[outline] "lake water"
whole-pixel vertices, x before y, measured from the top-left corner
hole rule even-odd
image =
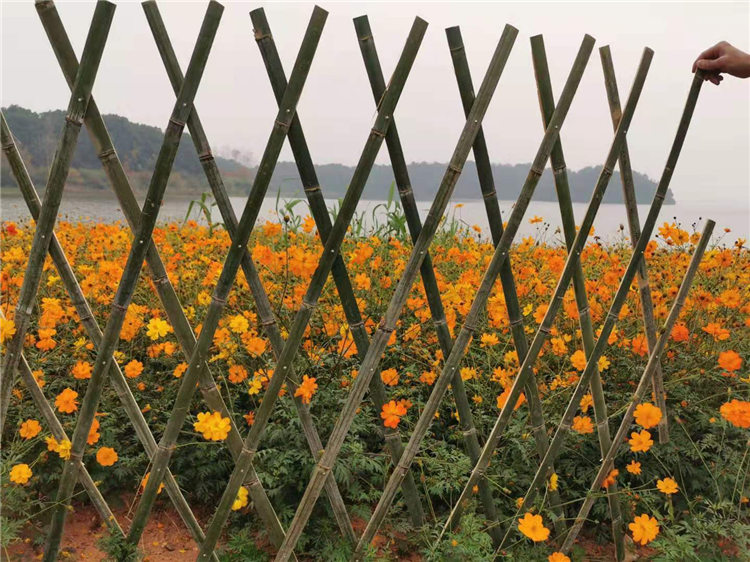
[[[658,223],[677,221],[688,231],[701,230],[707,218],[713,219],[717,224],[715,237],[723,236],[723,242],[731,243],[739,237],[750,239],[750,210],[745,206],[733,206],[716,202],[708,203],[679,202],[674,205],[663,205]],[[108,195],[83,196],[75,194],[64,197],[61,207],[60,217],[69,220],[116,221],[124,218],[115,198]],[[561,225],[559,208],[556,202],[546,201],[532,201],[526,213],[519,236],[542,236],[549,241],[561,240],[561,234],[554,232]],[[625,225],[627,231],[625,208],[622,204],[602,204],[594,223],[595,233],[605,241],[617,241],[622,236],[621,225]],[[449,204],[446,214],[462,221],[468,226],[477,225],[482,228],[482,233],[489,237],[489,227],[482,200],[463,201]],[[0,199],[0,218],[4,221],[19,221],[28,219],[28,211],[20,195],[5,191]],[[189,198],[167,197],[159,216],[160,222],[183,221],[190,202]],[[384,201],[361,201],[357,210],[365,216],[365,224],[371,224],[374,209],[376,219],[382,220],[385,211],[379,205]],[[266,198],[259,216],[263,219],[275,220],[276,198]],[[587,203],[574,203],[575,220],[579,223],[586,212]],[[239,218],[245,203],[245,197],[231,197],[232,204]],[[501,210],[506,221],[513,207],[514,201],[500,201]],[[430,206],[430,201],[420,201],[418,205],[423,220]],[[301,203],[295,207],[294,212],[299,215],[307,214],[306,203]],[[649,205],[638,205],[641,222],[645,220]],[[530,224],[528,219],[536,215],[543,218],[545,223]],[[326,200],[329,208],[337,206],[337,200]],[[220,221],[218,210],[214,208],[213,221]],[[724,233],[725,228],[732,229],[729,234]]]

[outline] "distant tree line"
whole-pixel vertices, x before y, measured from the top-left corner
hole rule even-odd
[[[43,189],[64,120],[64,112],[59,110],[37,113],[16,105],[2,109],[38,189]],[[157,127],[134,123],[121,116],[105,114],[104,119],[120,158],[137,192],[146,191],[164,133]],[[110,189],[91,141],[84,132],[80,138],[73,161],[67,189],[78,192]],[[187,133],[180,145],[168,188],[170,193],[196,195],[209,189],[194,147]],[[434,197],[446,168],[446,163],[417,162],[409,165],[410,179],[417,199],[429,200]],[[492,164],[498,197],[502,200],[515,200],[529,170],[529,164]],[[228,191],[234,195],[247,194],[258,167],[246,167],[250,158],[240,158],[244,164],[234,159],[217,157]],[[316,167],[319,180],[327,198],[339,198],[344,195],[353,172],[353,167],[340,164],[321,164]],[[268,194],[280,193],[284,196],[302,196],[302,186],[294,162],[280,162],[275,169]],[[588,201],[602,166],[596,166],[568,172],[572,198],[576,202]],[[365,188],[363,198],[377,200],[386,198],[394,179],[390,165],[374,165]],[[481,195],[474,162],[468,160],[454,192],[454,200],[479,199]],[[657,184],[644,174],[634,172],[636,197],[639,203],[650,203]],[[535,200],[554,201],[556,197],[551,171],[547,168],[534,194]],[[619,172],[615,172],[603,202],[622,202]],[[3,187],[16,185],[8,168],[2,165],[0,181]],[[667,203],[675,203],[671,191],[667,195]],[[234,153],[225,148],[220,151],[227,156]]]

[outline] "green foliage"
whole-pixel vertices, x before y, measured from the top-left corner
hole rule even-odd
[[[98,540],[98,545],[107,556],[106,560],[114,562],[137,562],[142,559],[142,554],[138,547],[128,542],[124,536],[111,532],[107,532]]]

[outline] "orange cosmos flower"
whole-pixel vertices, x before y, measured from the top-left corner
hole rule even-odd
[[[234,365],[229,368],[228,377],[231,382],[237,384],[242,382],[248,378],[248,374],[246,369],[240,365]]]
[[[590,434],[594,432],[593,422],[589,416],[575,416],[571,426],[573,430],[580,434]]]
[[[399,375],[396,369],[391,368],[381,372],[381,378],[384,384],[390,386],[394,386],[398,384],[399,380]]]
[[[739,354],[734,351],[730,350],[728,351],[724,351],[719,354],[718,363],[721,368],[727,371],[732,372],[738,370],[742,365],[743,361]]]
[[[659,526],[656,519],[646,514],[642,514],[635,517],[633,522],[628,525],[633,535],[633,540],[641,545],[645,545],[655,539],[659,532]]]
[[[551,531],[544,526],[541,515],[535,515],[528,512],[519,520],[518,525],[519,531],[534,542],[539,542],[547,540]]]
[[[644,431],[631,433],[631,437],[629,440],[630,447],[632,452],[647,452],[655,442],[651,438],[651,434],[646,430],[642,430]]]
[[[633,459],[626,467],[627,471],[632,474],[637,475],[641,474],[641,463],[634,460]]]
[[[28,419],[22,423],[19,431],[19,435],[26,440],[31,439],[36,436],[40,433],[42,428],[40,423],[36,420],[32,419]]]
[[[582,371],[586,368],[587,361],[585,353],[581,350],[577,350],[571,355],[570,359],[572,364],[577,370]]]
[[[316,383],[316,379],[303,374],[303,382],[299,385],[294,394],[295,397],[301,397],[302,403],[309,404],[313,395],[318,387]]]
[[[118,455],[114,449],[109,447],[102,447],[98,449],[96,455],[96,459],[98,463],[102,466],[112,466],[118,459]]]
[[[671,339],[676,342],[681,342],[688,341],[690,333],[687,327],[683,324],[676,324],[671,333]]]
[[[616,482],[616,478],[619,474],[619,469],[613,469],[605,478],[602,483],[602,488],[608,488]]]
[[[55,407],[62,413],[71,413],[77,411],[78,407],[76,399],[78,397],[78,393],[69,388],[65,388],[55,399]]]
[[[658,490],[667,495],[671,495],[677,492],[679,488],[675,480],[671,478],[667,477],[668,478],[661,479],[657,481],[657,486]]]
[[[750,402],[734,399],[725,403],[720,408],[720,412],[721,416],[732,424],[741,428],[750,428]]]
[[[634,417],[636,423],[646,429],[654,427],[659,423],[662,417],[662,413],[660,409],[652,404],[648,403],[642,403],[635,408]]]
[[[74,366],[72,370],[73,378],[81,380],[90,379],[92,372],[92,367],[90,363],[82,361],[78,361]]]
[[[16,464],[11,468],[9,477],[11,482],[21,485],[25,485],[30,479],[32,475],[32,472],[30,468],[27,464]]]
[[[144,368],[143,364],[139,361],[135,360],[131,360],[125,367],[124,372],[127,378],[136,378],[142,373]]]
[[[381,417],[384,421],[384,426],[396,429],[402,416],[406,415],[407,411],[406,407],[401,402],[397,403],[396,401],[392,400],[382,406]]]
[[[571,562],[571,559],[567,556],[560,552],[555,552],[548,556],[548,562]]]
[[[502,409],[505,405],[511,391],[511,387],[509,385],[501,394],[497,396],[497,408]],[[514,411],[516,410],[526,401],[524,393],[521,393],[518,398],[514,407]]]

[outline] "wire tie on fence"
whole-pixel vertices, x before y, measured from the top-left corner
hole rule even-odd
[[[553,165],[553,173],[556,174],[564,173],[565,172],[567,167],[566,164],[562,164],[562,165],[555,167]]]
[[[271,317],[271,318],[265,320],[261,320],[260,325],[261,326],[265,327],[266,326],[270,326],[276,324],[276,322],[275,318]]]
[[[114,156],[116,155],[115,149],[113,147],[104,150],[98,154],[98,159],[100,159],[100,161],[105,161],[110,159]]]
[[[349,325],[350,330],[358,329],[364,327],[364,324],[363,320],[358,320],[360,321],[350,324]]]
[[[113,309],[125,312],[127,311],[127,306],[124,306],[116,302],[115,301],[112,305],[112,307]]]
[[[587,306],[579,310],[578,317],[579,315],[579,319],[583,317],[589,313],[590,309],[590,308],[587,304]]]
[[[451,162],[448,167],[448,169],[460,175],[462,172],[462,167]]]
[[[511,321],[510,320],[509,326],[512,327],[513,327],[524,324],[523,323],[523,318],[519,316],[518,318]]]
[[[657,191],[654,196],[654,200],[664,200],[665,198],[665,194]]]
[[[66,122],[70,124],[79,128],[81,127],[83,122],[82,118],[77,118],[71,117],[67,114],[65,117]]]
[[[277,126],[286,133],[287,132],[288,132],[290,127],[290,123],[279,120],[275,120],[275,125]]]
[[[364,42],[372,39],[373,37],[371,34],[370,35],[366,35],[359,38],[361,42]]]
[[[310,194],[322,191],[319,185],[314,185],[312,186],[308,186],[304,187],[304,192]]]
[[[214,159],[212,152],[209,150],[208,150],[200,154],[199,155],[199,161],[202,162],[208,162]]]
[[[272,39],[272,35],[269,31],[269,33],[264,33],[260,30],[254,30],[254,36],[256,41],[260,41],[264,39]]]
[[[464,45],[462,44],[455,47],[451,47],[450,50],[450,52],[458,52],[464,50]]]
[[[308,310],[313,311],[317,308],[317,303],[310,303],[303,299],[301,307]]]
[[[412,194],[413,190],[411,185],[406,185],[403,189],[399,189],[399,193],[403,196],[408,196]]]
[[[495,189],[494,189],[490,192],[488,192],[483,194],[483,198],[486,200],[492,200],[497,197],[497,193]]]
[[[212,302],[217,304],[223,307],[226,303],[226,299],[222,299],[218,297],[214,294],[211,298]]]
[[[609,177],[610,177],[613,175],[614,171],[615,170],[605,167],[603,167],[602,172],[604,174]]]
[[[385,137],[385,133],[373,127],[371,130],[371,134],[372,134],[379,137]]]
[[[169,122],[175,125],[180,128],[184,128],[186,124],[184,121],[181,121],[177,119],[170,117]]]
[[[550,327],[542,325],[542,326],[539,327],[539,331],[544,334],[547,335],[549,335],[551,330],[550,331]]]

